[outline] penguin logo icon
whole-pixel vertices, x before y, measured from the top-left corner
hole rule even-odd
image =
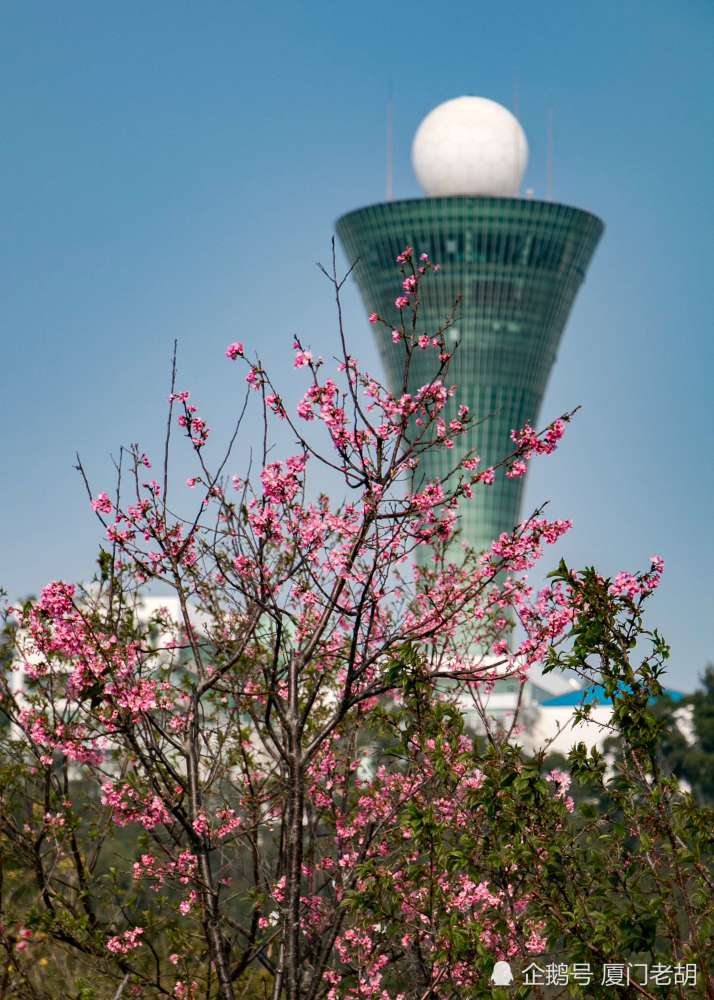
[[[496,961],[489,981],[495,986],[510,986],[513,981],[513,975],[509,963],[505,961]]]

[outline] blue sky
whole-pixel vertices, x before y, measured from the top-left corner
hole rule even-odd
[[[385,105],[391,89],[395,106],[394,187],[397,198],[418,195],[408,156],[417,122],[438,102],[463,93],[481,94],[513,107],[515,93],[532,154],[524,184],[544,196],[547,113],[554,111],[554,197],[600,214],[608,225],[565,335],[542,411],[544,421],[580,403],[583,408],[560,451],[532,469],[525,510],[549,499],[552,516],[572,517],[576,526],[544,570],[562,553],[574,566],[594,563],[605,573],[644,566],[654,551],[664,555],[668,569],[650,614],[674,647],[669,685],[690,690],[712,651],[712,333],[713,7],[705,0],[580,4],[477,3],[331,4],[157,3],[13,3],[3,7],[0,187],[5,238],[0,246],[3,340],[2,391],[7,423],[2,445],[4,478],[0,527],[0,581],[14,596],[36,591],[49,579],[87,577],[100,539],[72,464],[78,449],[97,488],[111,485],[111,454],[135,439],[156,451],[164,419],[171,343],[178,337],[180,385],[192,389],[216,429],[226,428],[239,400],[236,372],[222,357],[226,343],[238,338],[270,359],[289,396],[296,386],[288,349],[294,332],[325,356],[332,353],[336,332],[329,291],[313,262],[327,259],[335,219],[345,211],[385,197]],[[355,290],[346,296],[348,333],[354,351],[366,365],[379,366]],[[235,464],[238,472],[251,444],[249,430]]]

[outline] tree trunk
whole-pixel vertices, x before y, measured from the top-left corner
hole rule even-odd
[[[290,666],[289,687],[289,779],[287,821],[285,908],[285,990],[286,1000],[300,1000],[301,990],[300,949],[300,905],[302,874],[304,797],[304,776],[299,718],[298,679],[298,664],[293,656]]]

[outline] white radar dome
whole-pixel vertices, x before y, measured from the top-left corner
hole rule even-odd
[[[528,145],[524,131],[515,116],[503,106],[489,99],[473,96],[462,96],[442,103],[429,113],[419,125],[412,144],[412,161],[417,178],[427,196],[434,197],[459,195],[512,197],[517,195],[528,157]]]

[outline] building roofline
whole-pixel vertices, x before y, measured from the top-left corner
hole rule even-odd
[[[402,206],[447,203],[467,202],[485,206],[487,205],[508,204],[521,207],[528,206],[528,210],[534,210],[563,209],[589,218],[597,222],[604,232],[605,224],[601,218],[594,213],[580,207],[557,201],[526,198],[487,196],[453,195],[436,197],[419,197],[371,203],[351,210],[340,216],[336,221],[336,225],[351,217],[369,210],[396,208]]]

